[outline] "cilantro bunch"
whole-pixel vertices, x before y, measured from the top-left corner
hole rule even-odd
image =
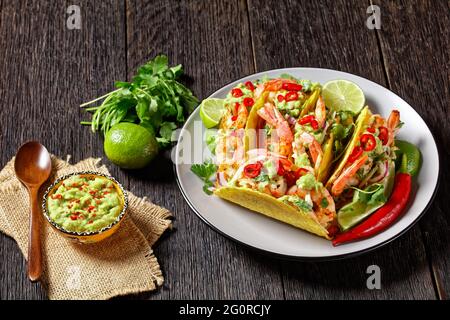
[[[138,124],[144,127],[154,135],[161,149],[170,145],[173,130],[183,124],[186,118],[198,105],[198,100],[189,89],[177,81],[183,72],[182,64],[169,68],[167,55],[159,55],[139,68],[131,82],[116,81],[115,85],[117,89],[105,95],[83,104],[80,106],[85,110],[92,113],[92,121],[82,121],[81,125],[90,125],[93,132],[101,131],[104,136],[111,127],[120,122],[129,122]],[[101,101],[101,105],[90,106]]]

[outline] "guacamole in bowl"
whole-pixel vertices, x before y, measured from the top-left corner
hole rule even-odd
[[[52,226],[70,238],[82,242],[96,242],[105,238],[113,233],[117,228],[126,211],[127,205],[127,197],[122,187],[114,178],[100,173],[90,172],[79,172],[67,175],[58,179],[47,191],[44,197],[43,206],[43,211],[45,216]]]

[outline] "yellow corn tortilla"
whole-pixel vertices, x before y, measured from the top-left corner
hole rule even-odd
[[[253,190],[245,188],[224,186],[216,190],[214,194],[224,199],[232,202],[256,212],[263,214],[269,217],[283,222],[330,240],[331,238],[329,235],[327,230],[307,212],[299,210],[269,195]]]
[[[257,129],[258,117],[257,111],[263,107],[268,95],[268,92],[263,92],[261,96],[257,100],[251,109],[246,123],[245,130],[245,138],[244,143],[245,151],[256,148],[256,143],[257,133],[255,130]]]
[[[367,105],[361,112],[357,119],[356,123],[356,127],[353,133],[353,135],[350,141],[347,145],[346,149],[344,156],[341,160],[337,168],[329,179],[327,183],[326,182],[326,186],[329,190],[331,188],[334,182],[340,175],[351,154],[361,135],[365,130],[372,115],[372,114]]]

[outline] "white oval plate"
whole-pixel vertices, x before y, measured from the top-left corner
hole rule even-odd
[[[297,78],[308,79],[323,84],[328,81],[336,79],[346,79],[357,83],[364,92],[367,103],[373,111],[387,117],[394,107],[399,110],[404,124],[399,133],[397,138],[409,141],[420,148],[423,159],[422,167],[413,187],[413,191],[409,203],[409,207],[403,216],[385,231],[369,239],[334,247],[331,242],[307,232],[269,218],[216,197],[206,195],[202,190],[203,183],[190,171],[191,163],[200,163],[211,156],[206,146],[203,135],[205,129],[201,123],[198,109],[190,116],[180,134],[175,156],[175,169],[178,183],[184,197],[192,209],[201,219],[218,232],[240,243],[269,253],[288,258],[312,260],[327,260],[343,258],[368,251],[386,244],[405,232],[419,219],[431,202],[438,184],[439,170],[439,157],[435,140],[425,122],[411,106],[401,98],[389,90],[373,82],[358,76],[339,71],[315,68],[289,68],[263,72],[248,76],[227,85],[212,94],[211,98],[223,98],[237,83],[258,79],[266,75],[272,79],[286,72]]]

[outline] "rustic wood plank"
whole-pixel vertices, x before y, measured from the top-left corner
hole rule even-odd
[[[196,217],[186,204],[174,180],[171,161],[159,159],[144,174],[138,174],[130,180],[130,190],[170,209],[176,217],[176,231],[168,235],[156,249],[157,257],[162,265],[166,280],[164,287],[152,298],[161,299],[199,298],[240,299],[268,298],[281,299],[283,295],[278,262],[246,250],[214,232]],[[205,98],[212,92],[231,81],[254,72],[249,30],[245,1],[170,1],[127,1],[128,59],[129,77],[138,66],[159,53],[167,53],[172,64],[182,63],[185,67],[188,77],[188,83],[198,97]]]
[[[91,156],[103,157],[101,138],[79,125],[80,119],[84,117],[78,107],[80,103],[112,89],[114,80],[126,78],[125,51],[125,10],[123,1],[115,0],[99,2],[85,1],[77,1],[82,13],[82,21],[81,30],[70,30],[66,28],[67,7],[73,3],[69,1],[20,1],[4,0],[1,12],[0,29],[0,85],[3,107],[0,112],[1,134],[1,167],[11,158],[20,144],[29,139],[38,139],[53,153],[61,157],[71,154],[73,162]],[[32,285],[27,279],[24,259],[12,239],[7,239],[2,235],[0,239],[1,280],[0,297],[11,299],[34,299],[45,298],[45,292],[39,284]],[[126,175],[110,166],[114,175],[120,180],[127,182]]]
[[[250,19],[257,71],[290,66],[311,66],[341,70],[357,74],[386,86],[386,84],[375,32],[366,28],[366,9],[369,3],[344,1],[330,1],[324,2],[306,1],[302,2],[292,1],[281,2],[274,0],[257,1],[249,0]],[[282,267],[286,299],[366,299],[370,298],[385,299],[406,299],[417,298],[432,299],[436,297],[419,227],[416,226],[400,239],[373,253],[347,260],[329,263],[301,263],[283,262]],[[366,268],[373,264],[380,266],[382,274],[382,290],[368,290],[366,286]]]
[[[448,299],[450,295],[450,278],[448,274],[450,267],[450,218],[448,214],[448,195],[450,191],[450,169],[448,165],[450,158],[450,120],[448,103],[450,99],[449,86],[450,36],[450,1],[412,1],[382,2],[373,2],[381,7],[382,27],[378,32],[384,61],[391,89],[409,102],[424,119],[434,134],[440,153],[440,187],[433,204],[420,223],[425,238],[425,242],[435,279],[437,291],[441,299]],[[398,32],[403,29],[408,32]]]

